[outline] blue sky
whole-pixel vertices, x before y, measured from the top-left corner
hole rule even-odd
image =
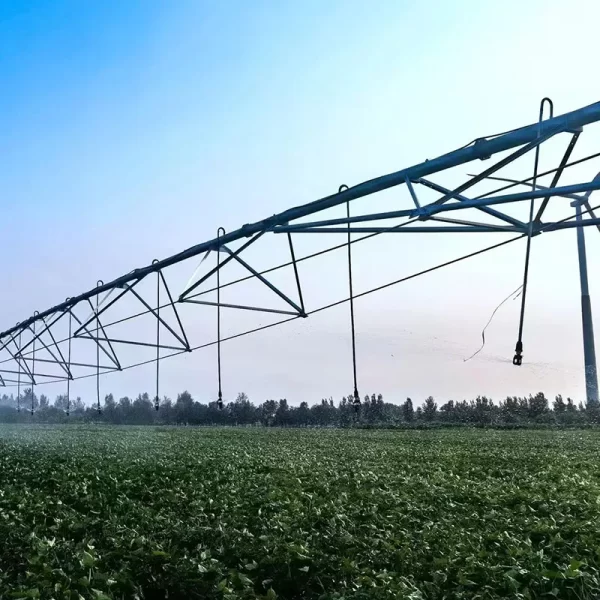
[[[540,98],[551,95],[559,114],[597,100],[595,25],[600,11],[592,2],[470,2],[332,1],[324,2],[14,2],[0,1],[0,183],[5,292],[0,300],[1,329],[77,292],[213,236],[218,224],[229,229],[328,194],[342,183],[352,184],[433,157],[479,136],[535,121]],[[488,358],[464,366],[462,356],[478,346],[480,328],[497,302],[520,283],[522,253],[515,250],[357,306],[365,392],[382,391],[389,399],[421,398],[431,393],[445,397],[534,392],[582,394],[577,285],[573,231],[545,244],[534,267],[529,352],[540,364],[519,371]],[[289,333],[272,331],[258,341],[247,340],[229,351],[229,395],[245,389],[257,402],[269,396],[316,400],[322,395],[339,396],[350,388],[345,308],[337,314],[293,332],[298,341],[289,349]],[[357,258],[359,287],[375,277],[369,265],[380,259],[382,280],[490,242],[486,239],[451,240],[403,240]],[[165,370],[165,392],[172,395],[186,386],[202,399],[214,395],[212,354],[193,355]],[[512,355],[517,315],[512,307],[500,319],[488,356]],[[144,389],[147,374],[130,373],[105,384],[118,395]],[[324,266],[312,272],[315,290],[331,279]],[[589,235],[590,261],[600,249],[594,235]],[[591,130],[583,148],[591,149],[598,130]],[[289,365],[302,364],[301,375]],[[398,331],[412,331],[405,340]]]

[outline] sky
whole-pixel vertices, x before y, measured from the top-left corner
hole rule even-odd
[[[105,281],[215,236],[218,225],[228,230],[335,192],[342,183],[351,185],[434,157],[479,137],[536,121],[541,97],[552,97],[557,115],[598,101],[596,27],[600,6],[593,1],[561,1],[426,2],[330,0],[326,2],[227,1],[29,2],[2,0],[0,4],[0,228],[4,251],[0,329]],[[517,244],[356,301],[358,376],[360,394],[381,392],[388,401],[399,402],[409,395],[417,404],[430,394],[442,401],[485,394],[496,399],[540,391],[585,399],[575,230],[536,238],[533,249],[525,331],[525,363],[520,369],[510,365],[516,336],[519,302],[510,300],[495,317],[484,349],[474,360],[463,362],[480,346],[482,329],[496,305],[521,283],[524,246]],[[256,402],[285,396],[292,404],[345,395],[352,390],[348,304],[223,345],[223,381],[226,400],[244,391]],[[354,281],[358,292],[498,241],[498,234],[417,236],[411,233],[356,245]],[[161,393],[173,397],[185,388],[203,402],[216,397],[216,354],[213,346],[161,363]],[[348,295],[343,254],[300,268],[309,309]],[[153,388],[153,365],[103,377],[102,392],[133,395]],[[214,310],[187,306],[193,335],[201,340],[214,338]],[[355,202],[357,212],[411,204],[403,190]],[[587,234],[593,311],[600,315],[600,291],[592,266],[600,249],[600,234],[590,228]],[[284,240],[268,241],[251,256],[260,269],[286,259]],[[263,323],[254,315],[227,312],[223,325],[226,334]],[[318,239],[298,234],[298,254],[343,241],[337,236]],[[598,126],[587,129],[573,156],[597,150]],[[438,181],[454,186],[485,163],[457,169]],[[74,382],[72,392],[93,400],[95,384],[90,379]],[[566,144],[564,137],[541,155],[542,165],[556,161]],[[513,169],[512,176],[531,174],[531,155]],[[176,272],[184,286],[197,263]],[[591,167],[571,181],[586,181],[600,169]],[[50,396],[63,392],[61,383],[47,387]]]

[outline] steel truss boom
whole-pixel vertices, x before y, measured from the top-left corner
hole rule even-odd
[[[453,151],[434,159],[425,161],[405,169],[364,182],[339,193],[296,207],[254,223],[244,225],[240,228],[222,236],[203,242],[175,255],[134,271],[64,302],[24,321],[23,325],[27,326],[42,318],[67,309],[81,301],[113,289],[188,259],[218,248],[221,244],[228,244],[303,217],[341,205],[348,201],[364,197],[405,183],[407,179],[413,180],[428,176],[476,160],[488,159],[493,155],[534,141],[543,136],[556,134],[577,129],[600,120],[600,101],[585,107],[550,119],[540,124],[535,123],[490,139],[480,138],[469,146]],[[0,339],[20,328],[16,326],[0,333]]]
[[[336,193],[243,226],[227,233],[220,227],[217,236],[169,257],[134,270],[107,283],[99,282],[94,288],[38,313],[0,333],[0,352],[8,353],[8,358],[0,357],[0,388],[17,378],[19,389],[22,381],[37,385],[54,381],[65,381],[117,371],[136,366],[124,363],[120,353],[123,346],[154,349],[155,359],[138,363],[157,362],[155,406],[160,406],[158,362],[170,356],[210,345],[214,342],[195,344],[189,338],[184,317],[179,311],[184,304],[217,311],[217,330],[219,407],[222,403],[221,374],[221,342],[238,336],[221,337],[221,308],[285,315],[284,321],[306,317],[328,307],[306,308],[299,263],[337,249],[347,248],[351,316],[354,395],[358,407],[357,376],[354,303],[352,280],[351,246],[376,235],[391,233],[502,233],[512,235],[511,241],[527,237],[528,253],[532,237],[542,233],[577,228],[581,261],[586,261],[583,240],[583,227],[600,225],[589,203],[589,195],[600,188],[600,178],[558,186],[559,179],[570,166],[600,157],[599,153],[568,162],[584,127],[600,120],[600,101],[562,115],[543,119],[541,111],[539,121],[505,133],[483,137],[444,155],[350,187],[342,185]],[[286,235],[286,248],[291,258],[290,262],[262,271],[256,269],[245,257],[245,250],[270,233]],[[210,252],[217,252],[216,266],[198,280],[193,277],[179,296],[173,295],[165,276],[165,269],[197,257],[207,257]],[[382,212],[351,215],[350,202],[401,185],[406,186],[407,208]],[[280,308],[221,301],[221,289],[252,278],[284,305]],[[298,233],[344,233],[348,241],[305,257],[296,257],[292,235]],[[476,160],[487,160],[507,151],[499,160],[453,189],[427,178]],[[542,144],[564,132],[569,134],[569,143],[557,168],[538,174],[537,162]],[[153,341],[111,334],[113,327],[145,314],[153,320]],[[596,373],[586,268],[581,262],[582,283],[586,288],[584,325],[586,345],[586,373]],[[534,177],[520,180],[496,174],[520,158],[527,159],[535,153]],[[550,202],[566,205],[564,199],[572,200],[573,215],[557,222],[542,222],[541,218]],[[536,214],[526,222],[499,210],[526,201],[532,211],[536,200],[543,202]],[[268,279],[267,274],[281,268],[290,268],[295,283],[293,291],[285,291]],[[236,281],[221,284],[220,273],[232,262],[248,274]],[[444,213],[472,209],[484,213],[490,222],[451,218]],[[305,218],[342,205],[346,206],[346,217],[301,221]],[[493,191],[471,196],[469,192],[480,183],[495,180],[510,183]],[[126,302],[134,303],[137,309],[134,314],[110,318],[111,313]],[[96,359],[78,356],[74,341],[91,345]],[[527,191],[501,195],[502,191],[520,184],[529,187]],[[217,287],[202,291],[198,288],[215,274]],[[597,398],[597,384],[588,379],[588,398]],[[150,274],[156,274],[151,294],[142,290]],[[57,372],[35,370],[35,363],[56,366]],[[217,293],[216,302],[197,298],[213,290]],[[421,191],[440,195],[435,201],[425,202]],[[537,180],[553,172],[551,185],[541,185]],[[95,369],[88,375],[74,375],[74,369]],[[115,366],[100,364],[100,352]],[[385,227],[376,221],[402,219]],[[97,405],[100,412],[100,387],[97,383]],[[523,327],[524,307],[519,336],[520,341]],[[161,355],[161,349],[174,352]]]

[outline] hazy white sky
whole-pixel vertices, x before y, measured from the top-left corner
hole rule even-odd
[[[432,158],[478,137],[536,121],[540,98],[551,96],[558,114],[598,101],[596,32],[600,8],[596,1],[483,2],[315,1],[304,2],[110,2],[85,5],[77,2],[3,3],[0,9],[0,188],[3,212],[0,224],[4,250],[0,329],[95,285],[214,236],[218,225],[231,229],[334,192],[342,182],[350,185]],[[510,365],[517,333],[518,301],[510,301],[494,319],[485,350],[468,364],[462,361],[480,345],[480,331],[496,304],[521,283],[524,244],[520,243],[356,301],[360,393],[382,392],[388,401],[421,400],[431,393],[440,400],[546,391],[584,398],[575,230],[535,238],[525,332],[525,363],[520,369]],[[254,401],[283,397],[294,403],[347,394],[352,388],[347,305],[223,345],[224,392],[227,400],[245,390]],[[355,245],[355,287],[358,292],[500,240],[499,235],[398,236]],[[162,393],[173,395],[186,388],[202,401],[216,397],[216,350],[212,347],[162,363]],[[300,268],[309,309],[346,296],[344,255],[339,253]],[[119,396],[153,389],[152,365],[102,379],[102,390]],[[185,306],[194,339],[201,343],[214,338],[214,310]],[[356,202],[355,212],[411,205],[405,189]],[[287,259],[284,238],[268,241],[251,256],[258,269]],[[600,249],[600,234],[591,228],[587,234],[593,308],[600,315],[600,292],[593,268]],[[262,315],[226,312],[223,326],[226,334],[269,321]],[[573,157],[598,150],[600,126],[586,128]],[[567,142],[564,136],[542,151],[542,166],[554,166]],[[482,162],[434,179],[449,186],[488,165]],[[343,239],[306,237],[297,241],[299,255]],[[72,392],[93,399],[93,381],[74,382]],[[592,165],[564,179],[575,182],[590,179],[599,168]],[[511,170],[511,177],[531,174],[532,155]],[[188,264],[175,277],[183,286],[196,264]],[[261,292],[248,289],[242,298],[258,298]],[[292,292],[289,279],[272,277]],[[52,395],[63,392],[61,384],[46,389]],[[240,301],[233,291],[223,301]]]

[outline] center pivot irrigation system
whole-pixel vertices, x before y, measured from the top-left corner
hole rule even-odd
[[[34,386],[55,382],[66,382],[66,413],[70,410],[70,382],[76,379],[95,376],[97,384],[97,408],[100,412],[100,375],[156,362],[156,385],[155,408],[159,407],[159,365],[163,359],[215,344],[217,353],[218,408],[224,407],[221,380],[221,343],[348,302],[352,348],[354,408],[359,409],[355,334],[354,299],[525,238],[523,279],[520,315],[513,364],[520,367],[523,359],[523,332],[532,241],[538,235],[570,228],[577,229],[587,403],[598,403],[598,388],[592,319],[587,273],[584,227],[600,225],[589,199],[592,192],[600,188],[600,174],[590,180],[567,185],[558,183],[567,169],[600,157],[600,152],[573,161],[570,157],[585,127],[600,120],[600,102],[554,117],[552,102],[546,98],[541,102],[538,122],[500,134],[479,138],[463,147],[425,162],[349,187],[343,184],[335,194],[288,210],[230,232],[219,227],[216,237],[106,283],[99,280],[96,287],[28,318],[0,334],[0,386],[16,387],[19,407],[34,412]],[[353,293],[352,245],[381,234],[468,233],[476,232],[513,234],[509,239],[358,294]],[[307,311],[297,264],[337,250],[347,251],[349,297]],[[221,302],[221,289],[251,279],[261,282],[285,304],[285,310]],[[184,304],[216,308],[216,339],[192,347],[181,312]],[[351,202],[397,186],[406,186],[408,208],[384,212],[351,215]],[[223,308],[266,312],[283,316],[279,321],[223,338],[221,324]],[[246,259],[248,248],[272,235],[282,237],[290,260],[264,271],[257,271]],[[198,279],[193,276],[180,295],[174,297],[168,282],[169,268],[201,256],[203,262],[211,251],[216,253],[216,265]],[[342,234],[343,243],[297,258],[292,236],[309,233]],[[428,177],[474,161],[494,162],[453,190],[433,181]],[[143,316],[152,320],[155,342],[141,341],[135,334],[118,335],[119,328]],[[557,167],[540,172],[541,146],[557,136],[564,139]],[[499,171],[531,152],[531,175],[524,179],[501,177]],[[285,293],[266,276],[281,269],[291,270],[295,281],[293,294]],[[568,217],[550,222],[541,220],[551,199],[572,207]],[[153,353],[150,360],[125,362],[119,350],[125,346],[143,348]],[[126,300],[137,302],[137,310],[108,322],[107,312]],[[220,271],[230,262],[245,270],[245,276],[222,285]],[[304,219],[340,205],[346,205],[346,217],[308,221]],[[529,218],[525,222],[497,209],[525,201]],[[470,209],[487,215],[480,221],[452,218],[444,213]],[[467,194],[476,184],[500,180],[503,186],[478,195]],[[31,388],[31,407],[21,406],[21,387]],[[217,285],[202,292],[197,288],[212,277]],[[216,302],[201,298],[208,293],[216,293]],[[541,177],[552,176],[549,185],[540,185]],[[433,192],[437,199],[424,202]]]

